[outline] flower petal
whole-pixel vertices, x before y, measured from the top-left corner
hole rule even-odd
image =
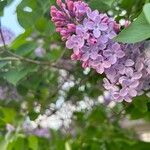
[[[101,33],[100,30],[98,30],[97,28],[93,30],[93,33],[96,38],[100,37]]]
[[[100,23],[99,28],[101,31],[106,31],[108,29],[108,25],[105,23]]]
[[[134,61],[130,59],[127,59],[125,63],[125,66],[129,67],[134,65]]]

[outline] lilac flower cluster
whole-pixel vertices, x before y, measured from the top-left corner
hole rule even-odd
[[[9,101],[13,100],[17,100],[21,99],[21,97],[17,91],[17,89],[9,85],[1,84],[0,89],[0,100],[5,100]]]
[[[131,102],[133,97],[143,94],[144,91],[148,91],[150,88],[150,62],[150,57],[148,58],[143,51],[144,49],[144,43],[139,43],[137,44],[130,44],[122,45],[122,49],[124,49],[125,55],[123,58],[117,60],[117,61],[111,68],[107,69],[106,69],[105,73],[107,78],[104,79],[104,87],[111,92],[112,95],[114,99],[118,101],[122,101],[123,99],[128,102]]]
[[[1,27],[1,32],[2,30],[4,41],[5,39],[5,44],[9,45],[13,40],[15,36],[10,30],[5,27]],[[3,41],[1,35],[0,38],[0,46],[3,46]]]
[[[144,90],[150,90],[150,57],[147,57],[144,52],[144,43],[130,44],[123,44],[116,42],[112,40],[118,33],[120,30],[120,25],[116,23],[114,19],[107,16],[106,14],[100,13],[97,10],[93,11],[89,8],[87,4],[80,0],[67,0],[63,4],[61,0],[57,0],[57,3],[60,8],[59,10],[54,6],[52,6],[51,11],[52,20],[56,26],[56,31],[62,35],[62,39],[66,41],[66,47],[69,49],[73,49],[72,60],[81,60],[83,68],[89,67],[94,69],[100,74],[104,74],[107,76],[104,80],[104,87],[111,93],[113,100],[120,101],[124,100],[131,103],[133,97],[143,93]]]
[[[89,9],[88,5],[80,0],[81,1],[75,0],[66,0],[66,3],[62,3],[62,1],[61,0],[57,0],[57,3],[60,8],[60,10],[59,10],[54,6],[51,7],[51,11],[52,20],[55,24],[56,28],[56,31],[60,33],[62,37],[62,40],[66,40],[68,38],[74,33],[75,33],[76,27],[77,22],[81,22],[83,19],[87,10]]]

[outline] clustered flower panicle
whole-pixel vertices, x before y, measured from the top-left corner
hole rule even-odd
[[[9,45],[13,40],[15,36],[14,33],[5,27],[2,26],[1,29],[1,33],[2,31],[3,37],[5,39],[2,39],[1,35],[0,38],[0,46],[3,46],[3,40],[4,40],[6,45]]]
[[[96,10],[92,11],[88,5],[88,4],[80,0],[65,0],[65,4],[61,0],[57,0],[57,4],[59,7],[59,9],[54,6],[51,7],[51,12],[52,20],[55,24],[56,28],[56,31],[60,33],[62,37],[62,40],[66,40],[66,47],[73,50],[73,53],[71,57],[74,60],[81,60],[83,68],[89,67],[94,69],[100,74],[105,74],[106,78],[104,78],[104,86],[111,94],[113,99],[119,102],[124,100],[128,102],[132,102],[132,98],[150,89],[150,57],[147,56],[144,51],[144,42],[133,44],[124,44],[116,42],[112,40],[120,31],[120,24],[116,23],[114,19],[109,17],[108,14],[100,13]]]

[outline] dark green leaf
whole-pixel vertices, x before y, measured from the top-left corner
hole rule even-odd
[[[16,84],[22,79],[26,77],[29,73],[33,72],[37,69],[36,66],[32,66],[32,64],[29,69],[29,67],[25,68],[18,68],[20,69],[16,68],[8,71],[9,72],[4,73],[3,77],[9,82],[14,85],[18,85]]]
[[[104,0],[106,1],[102,0],[91,0],[89,3],[89,4],[92,9],[96,9],[102,11],[104,11],[109,10],[114,0]]]
[[[148,111],[147,103],[149,99],[150,101],[150,98],[146,97],[148,96],[143,95],[141,96],[139,96],[135,98],[133,102],[136,108],[141,112],[143,112],[143,113]]]
[[[144,13],[141,13],[137,19],[132,23],[131,24],[129,27],[120,32],[118,36],[115,39],[116,41],[126,43],[134,43],[142,41],[149,38],[150,36],[150,23],[149,25],[145,17]]]
[[[145,4],[143,10],[146,18],[150,25],[150,3],[146,3],[148,4]]]
[[[37,137],[33,136],[29,136],[28,139],[29,144],[29,148],[32,150],[38,150],[38,141]]]
[[[0,59],[0,69],[7,65],[8,63],[8,61],[1,61]]]
[[[28,56],[37,48],[37,44],[34,42],[28,42],[24,44],[23,44],[19,47],[16,49],[16,54],[23,56]]]
[[[3,10],[4,8],[7,4],[7,0],[0,0],[0,16],[4,15],[3,14]]]
[[[29,29],[27,30],[23,33],[17,37],[16,38],[12,43],[11,42],[10,48],[15,49],[16,49],[27,42],[26,40],[30,35],[32,31],[33,30]]]
[[[33,1],[29,0],[25,0],[27,1],[20,1],[22,2],[18,5],[17,10],[17,15],[19,23],[24,29],[25,27],[25,29],[34,27],[35,22],[38,20],[38,19],[43,13],[41,9],[41,7],[39,7],[37,1],[31,0]]]

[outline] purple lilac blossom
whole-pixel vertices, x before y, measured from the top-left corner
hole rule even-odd
[[[14,35],[10,30],[5,27],[1,27],[2,32],[4,40],[6,45],[9,45],[13,40],[15,36]],[[1,35],[0,38],[0,46],[3,46],[3,41]]]
[[[10,133],[14,131],[15,131],[15,127],[12,125],[8,123],[7,125],[6,123],[6,130]]]
[[[51,7],[51,11],[52,21],[55,23],[57,32],[60,32],[62,39],[66,41],[66,47],[69,49],[73,49],[73,53],[71,57],[74,60],[80,60],[83,68],[89,67],[94,69],[100,74],[105,74],[106,78],[104,80],[104,87],[109,91],[112,96],[112,99],[118,102],[123,101],[131,102],[133,98],[150,89],[150,84],[146,82],[150,80],[150,57],[146,56],[144,52],[144,42],[133,44],[124,44],[116,42],[112,40],[120,31],[120,24],[116,23],[114,19],[107,16],[107,14],[100,13],[96,10],[92,11],[88,5],[81,0],[67,0],[63,4],[61,0],[57,0],[57,3],[60,8],[59,10],[54,6]]]
[[[50,133],[49,129],[45,128],[37,128],[35,129],[29,133],[32,134],[33,134],[40,137],[50,138]]]
[[[10,85],[8,85],[2,84],[0,87],[0,100],[5,100],[9,101],[14,100],[20,100],[21,98],[21,97],[18,93],[16,88],[15,88]]]

